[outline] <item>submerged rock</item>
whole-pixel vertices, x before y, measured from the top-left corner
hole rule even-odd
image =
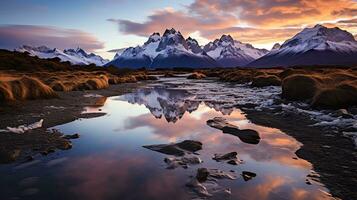
[[[208,126],[222,130],[224,134],[225,133],[230,134],[238,137],[243,142],[251,144],[258,144],[260,141],[260,137],[258,132],[254,130],[250,129],[240,129],[236,126],[229,123],[228,122],[225,118],[220,117],[216,117],[212,119],[211,119],[206,122]]]
[[[70,135],[66,135],[62,138],[69,139],[77,139],[81,136],[77,133],[75,134]]]
[[[167,165],[167,169],[174,169],[181,166],[181,167],[186,168],[191,164],[198,164],[202,163],[202,160],[197,156],[192,156],[190,157],[171,158],[165,158],[164,160]]]
[[[142,146],[145,148],[162,153],[169,155],[179,156],[183,156],[187,153],[193,153],[197,151],[202,149],[202,143],[198,141],[190,140],[185,140],[185,141],[178,143],[166,144],[152,145]]]
[[[246,181],[248,181],[257,176],[256,175],[256,174],[252,172],[247,171],[243,171],[241,175],[242,175],[243,179]]]
[[[236,152],[229,152],[231,153],[221,154],[215,154],[213,158],[215,160],[218,162],[223,161],[227,161],[227,163],[233,165],[237,165],[241,163],[242,161],[237,157],[238,153]]]
[[[228,197],[225,195],[230,195],[232,191],[228,188],[224,188],[220,186],[217,182],[218,180],[216,179],[228,179],[233,180],[237,178],[232,175],[217,169],[215,169],[199,168],[195,177],[194,177],[185,185],[188,187],[198,196],[201,197],[207,197],[218,196],[221,198],[225,199]]]

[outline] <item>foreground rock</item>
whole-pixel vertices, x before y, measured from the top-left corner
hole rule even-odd
[[[227,161],[227,163],[233,165],[237,165],[243,162],[237,157],[238,153],[236,152],[229,152],[231,153],[221,154],[215,154],[213,158],[215,160],[218,162],[223,161]]]
[[[182,157],[166,158],[164,160],[167,165],[167,169],[174,169],[178,167],[187,168],[190,166],[188,165],[195,165],[199,164],[203,162],[198,156],[187,156]]]
[[[237,178],[235,176],[220,170],[216,169],[199,168],[197,171],[196,176],[191,179],[186,185],[187,187],[191,189],[194,194],[196,195],[196,199],[204,199],[208,197],[217,196],[218,198],[227,199],[231,193],[231,192],[230,188],[226,188],[222,187],[218,184],[218,179],[226,179],[233,180]]]
[[[248,181],[257,176],[256,175],[256,174],[252,172],[247,171],[243,171],[241,175],[242,175],[243,179],[246,181]]]
[[[207,124],[208,125],[212,127],[220,130],[224,133],[230,134],[236,136],[243,142],[250,144],[258,144],[260,141],[260,137],[258,132],[254,130],[250,129],[240,129],[236,126],[229,123],[228,123],[226,119],[221,117],[216,117],[212,119],[211,119],[206,122]]]
[[[145,148],[162,153],[169,155],[179,156],[183,156],[188,153],[190,154],[200,150],[202,149],[202,143],[197,141],[189,140],[185,140],[179,143],[166,144],[152,145],[142,146]]]

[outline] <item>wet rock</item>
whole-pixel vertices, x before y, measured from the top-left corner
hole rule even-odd
[[[77,133],[76,134],[68,135],[63,136],[63,138],[68,139],[77,139],[81,136]]]
[[[57,146],[58,149],[63,150],[67,150],[72,148],[72,143],[69,141],[63,140],[65,141],[60,141]]]
[[[237,165],[241,163],[241,160],[236,156],[238,155],[237,152],[229,152],[231,153],[221,154],[215,154],[213,158],[215,160],[218,162],[223,161],[227,161],[227,163],[233,165]]]
[[[200,182],[205,182],[207,179],[209,175],[209,172],[207,168],[200,168],[198,169],[197,170],[196,179]]]
[[[230,160],[226,163],[233,165],[237,165],[241,163],[240,162],[236,160]]]
[[[208,120],[207,120],[206,124],[211,127],[219,129],[223,131],[223,133],[225,133],[233,135],[238,137],[243,142],[251,144],[258,144],[260,141],[260,137],[258,132],[254,130],[248,129],[240,129],[236,126],[229,123],[228,122],[225,118],[219,117],[215,117],[215,118]]]
[[[215,154],[213,159],[217,161],[226,160],[237,159],[237,157],[238,153],[236,152],[229,152],[231,153],[221,154]]]
[[[193,153],[197,151],[202,149],[202,143],[197,141],[189,140],[185,140],[185,141],[178,143],[166,144],[152,145],[142,146],[145,148],[162,153],[169,155],[182,156],[183,156],[187,153]]]
[[[229,123],[228,122],[225,118],[221,117],[216,117],[212,119],[211,119],[206,122],[207,125],[214,128],[222,130],[225,127],[238,128],[238,127]]]
[[[200,197],[210,197],[214,196],[218,198],[219,199],[227,199],[229,194],[231,194],[231,190],[228,188],[224,188],[217,184],[218,180],[216,179],[227,179],[234,180],[236,177],[220,170],[216,169],[199,168],[195,177],[194,177],[185,185],[188,187],[192,189],[192,191]]]
[[[222,129],[223,133],[226,133],[237,136],[243,142],[250,144],[258,144],[260,141],[260,137],[258,132],[254,130],[248,129],[241,129],[243,130],[227,127],[225,127]]]
[[[353,118],[353,115],[349,113],[346,109],[340,109],[338,110],[333,114],[338,117],[340,116],[344,118]]]
[[[241,175],[242,175],[243,179],[246,181],[248,181],[257,176],[256,175],[256,174],[252,172],[247,171],[243,171]]]
[[[164,160],[167,165],[167,169],[174,169],[178,167],[188,168],[188,167],[190,164],[193,165],[202,163],[202,160],[197,156],[191,156],[189,157],[171,158],[165,158]]]

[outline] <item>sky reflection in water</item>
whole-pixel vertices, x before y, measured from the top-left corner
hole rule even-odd
[[[305,179],[311,168],[311,164],[301,159],[292,159],[297,156],[293,153],[301,146],[296,140],[277,129],[260,126],[250,123],[239,109],[227,108],[222,103],[196,101],[195,97],[183,90],[155,88],[150,88],[122,96],[108,98],[104,106],[99,109],[109,114],[98,118],[78,120],[58,127],[62,132],[69,133],[79,132],[82,138],[74,141],[73,149],[42,158],[41,162],[21,169],[14,169],[13,166],[0,167],[1,174],[7,173],[1,182],[2,189],[1,193],[8,197],[14,197],[17,191],[17,196],[25,198],[80,199],[190,199],[191,195],[185,187],[190,175],[195,175],[197,167],[219,168],[226,171],[235,170],[238,176],[242,170],[256,172],[257,177],[247,182],[240,177],[236,180],[220,181],[222,186],[231,188],[232,194],[230,199],[320,199],[329,198],[320,190],[327,190],[317,184],[309,185],[305,184]],[[204,162],[196,166],[191,166],[187,169],[178,168],[173,170],[166,170],[163,160],[166,155],[143,148],[142,145],[160,144],[185,140],[186,138],[203,142],[203,150],[199,151],[200,157]],[[249,128],[258,131],[262,139],[259,144],[255,145],[244,143],[234,136],[223,133],[206,125],[207,120],[218,116],[223,116],[231,123],[243,128]],[[226,153],[237,150],[239,158],[243,160],[244,164],[234,166],[212,160],[214,153]],[[24,185],[19,184],[23,178],[36,177],[35,183]],[[38,190],[27,196],[30,188]],[[93,107],[91,111],[98,109]]]

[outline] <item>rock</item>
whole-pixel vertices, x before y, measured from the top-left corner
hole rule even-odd
[[[177,146],[182,149],[193,152],[197,151],[202,149],[202,143],[197,141],[189,140],[184,140],[183,142],[177,143]]]
[[[241,163],[240,162],[236,160],[230,160],[226,163],[233,165],[237,165]]]
[[[344,118],[353,118],[353,115],[349,113],[346,109],[340,109],[336,111],[334,115],[337,116],[342,116]]]
[[[72,143],[69,141],[65,140],[63,141],[62,141],[57,144],[57,148],[63,150],[67,150],[72,148]]]
[[[191,179],[189,183],[186,184],[186,186],[191,188],[199,197],[206,197],[217,196],[219,200],[220,199],[226,199],[229,197],[225,195],[230,195],[231,193],[230,189],[228,188],[222,188],[217,182],[219,181],[216,179],[228,179],[233,180],[237,178],[227,173],[220,170],[216,169],[198,168],[197,171],[196,176]]]
[[[228,127],[224,127],[222,131],[224,132],[222,133],[226,133],[237,136],[243,142],[250,144],[258,144],[260,141],[260,137],[258,132],[254,130],[248,129],[241,129],[243,130]]]
[[[256,174],[252,172],[247,171],[243,171],[241,175],[242,175],[243,179],[246,181],[248,181],[257,176],[256,175]]]
[[[196,179],[200,182],[205,182],[210,174],[207,168],[200,168],[198,169],[197,170]]]
[[[76,134],[68,135],[63,136],[63,138],[68,139],[77,139],[81,136],[77,133]]]
[[[225,127],[238,128],[238,127],[229,123],[228,122],[225,118],[221,117],[214,117],[213,119],[207,120],[206,124],[211,127],[222,130]]]
[[[185,140],[185,141],[178,143],[166,144],[152,145],[142,146],[145,148],[162,153],[169,155],[182,156],[183,156],[187,153],[193,153],[197,151],[202,149],[202,143],[197,141],[189,140]]]
[[[198,164],[202,163],[202,160],[197,156],[192,156],[190,157],[172,158],[165,158],[164,161],[167,165],[167,169],[174,169],[180,166],[184,168],[188,168],[189,164]]]
[[[236,152],[229,152],[231,153],[221,154],[215,154],[213,159],[217,161],[226,160],[238,159],[237,158],[238,153]]]
[[[223,131],[223,133],[225,133],[233,135],[238,137],[243,142],[251,144],[258,144],[260,141],[260,137],[258,132],[254,130],[248,129],[240,129],[236,126],[229,123],[228,123],[226,119],[221,117],[215,117],[215,118],[208,120],[207,120],[206,124],[211,127],[219,129]]]

